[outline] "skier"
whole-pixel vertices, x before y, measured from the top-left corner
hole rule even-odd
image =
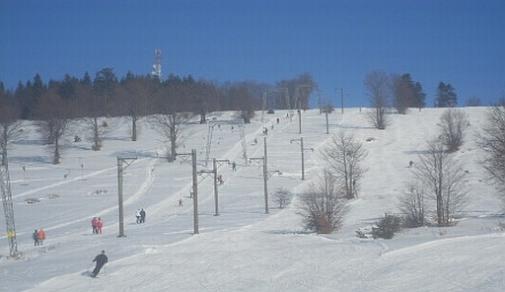
[[[232,163],[232,169],[235,173],[236,169],[236,164],[234,160]]]
[[[45,231],[41,228],[40,228],[37,233],[37,235],[38,241],[40,245],[44,245],[43,244],[44,239],[45,241],[46,235]]]
[[[97,234],[98,233],[97,228],[97,217],[93,217],[91,221],[92,230],[93,234]]]
[[[97,255],[92,262],[96,262],[96,265],[94,269],[91,274],[91,277],[96,277],[100,271],[103,266],[108,262],[108,259],[106,255],[104,249],[103,251],[102,249],[101,254]]]
[[[141,218],[140,221],[141,223],[145,223],[145,221],[146,213],[144,209],[142,208],[140,211]]]
[[[32,235],[32,237],[34,241],[34,246],[38,246],[39,244],[38,235],[38,231],[39,230],[35,229]]]
[[[136,222],[137,224],[141,223],[141,210],[139,209],[138,208],[135,215],[136,217]]]
[[[183,207],[183,203],[182,199],[179,199],[178,204],[179,202],[179,207]]]
[[[101,218],[99,216],[96,222],[96,233],[102,234],[103,222]]]

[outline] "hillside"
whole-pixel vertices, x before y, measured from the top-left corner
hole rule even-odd
[[[365,113],[349,107],[342,116],[339,111],[331,115],[330,131],[351,133],[363,143],[368,155],[363,164],[368,170],[363,179],[359,198],[349,202],[349,210],[342,229],[330,236],[304,232],[295,197],[287,209],[278,209],[272,200],[269,215],[264,213],[262,168],[257,161],[245,166],[238,126],[223,125],[214,131],[210,156],[237,162],[237,172],[224,163],[219,169],[225,183],[219,187],[220,216],[214,216],[213,187],[211,177],[205,174],[199,176],[200,235],[192,235],[191,169],[190,160],[180,157],[172,164],[163,159],[164,144],[144,120],[138,142],[129,141],[129,125],[126,119],[111,119],[102,152],[92,151],[90,141],[75,143],[68,137],[61,165],[51,165],[50,158],[33,125],[25,123],[26,139],[13,144],[10,151],[10,167],[19,245],[24,257],[16,262],[0,256],[1,291],[230,291],[505,291],[505,233],[498,228],[498,223],[505,220],[496,191],[486,180],[480,161],[483,154],[473,142],[485,119],[486,107],[464,108],[470,120],[465,145],[454,155],[468,173],[469,200],[456,226],[404,229],[391,240],[358,239],[354,233],[359,228],[369,226],[386,213],[398,213],[398,200],[411,176],[409,161],[416,161],[426,148],[425,141],[437,135],[437,124],[444,109],[413,110],[406,115],[391,115],[391,124],[384,132],[369,127]],[[303,113],[303,134],[305,146],[314,150],[305,152],[306,181],[301,181],[299,144],[290,143],[290,139],[299,137],[296,116],[290,121],[282,110],[273,115],[265,115],[266,123],[261,123],[259,114],[245,129],[248,157],[263,156],[263,126],[268,127],[268,167],[272,174],[269,180],[269,192],[284,187],[295,193],[304,191],[325,165],[318,151],[328,142],[324,117],[315,109]],[[138,159],[124,172],[125,226],[126,238],[118,238],[117,183],[116,157],[122,154],[136,155]],[[188,152],[194,147],[200,160],[204,158],[208,126],[194,123],[184,128],[184,140],[178,152]],[[102,249],[107,251],[109,262],[96,280],[86,276],[92,260]],[[34,248],[31,233],[40,226],[45,229],[48,237],[43,246]],[[104,218],[104,235],[91,234],[90,219],[95,216]],[[136,225],[134,213],[139,207],[147,210],[147,223]],[[0,255],[8,255],[7,241],[1,233]],[[231,113],[214,113],[209,119],[230,120]],[[77,125],[71,130],[82,135],[84,129]],[[28,204],[27,199],[39,202]],[[0,226],[5,226],[3,215]]]

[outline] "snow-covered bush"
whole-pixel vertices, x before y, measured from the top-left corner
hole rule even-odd
[[[374,239],[379,238],[389,239],[393,238],[394,234],[401,229],[401,217],[389,214],[385,214],[384,218],[382,218],[376,223],[376,227],[372,227],[372,235]]]

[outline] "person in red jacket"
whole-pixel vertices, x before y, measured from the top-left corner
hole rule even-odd
[[[43,245],[43,241],[46,239],[46,235],[45,231],[41,228],[40,228],[37,233],[37,236],[39,244]]]
[[[99,217],[96,222],[96,225],[97,233],[102,234],[103,222],[101,218]]]
[[[97,224],[97,217],[93,217],[91,221],[92,231],[93,229],[93,234],[99,233],[97,231],[96,222]]]

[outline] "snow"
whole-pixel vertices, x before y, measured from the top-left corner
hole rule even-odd
[[[482,153],[474,143],[475,136],[485,119],[486,108],[465,108],[471,123],[465,144],[455,156],[468,172],[469,201],[458,224],[452,227],[424,227],[402,231],[391,240],[358,239],[354,231],[371,224],[386,212],[397,212],[398,199],[410,177],[409,161],[417,161],[417,156],[425,150],[425,141],[435,136],[442,109],[413,110],[407,115],[391,115],[391,125],[384,131],[369,128],[365,112],[355,108],[346,108],[344,115],[334,112],[330,118],[331,134],[344,130],[363,142],[368,153],[364,163],[368,170],[364,177],[359,198],[349,202],[349,209],[342,230],[330,235],[319,235],[303,231],[295,198],[288,208],[280,210],[271,199],[269,215],[264,213],[263,184],[261,162],[244,165],[238,128],[225,125],[215,129],[211,157],[237,161],[237,171],[233,172],[230,165],[222,164],[219,169],[225,182],[219,189],[220,216],[214,216],[212,177],[205,173],[199,176],[200,235],[192,235],[191,168],[190,161],[180,156],[174,164],[163,160],[164,147],[160,137],[144,121],[138,142],[129,141],[129,125],[126,119],[112,119],[102,151],[92,151],[88,141],[73,143],[69,137],[61,165],[50,165],[50,156],[37,134],[34,126],[27,122],[24,129],[30,133],[25,140],[16,142],[10,149],[10,165],[19,248],[24,256],[19,260],[6,259],[8,248],[4,233],[0,235],[0,291],[174,291],[505,291],[505,234],[497,226],[504,219],[496,190],[487,182],[481,165]],[[289,144],[290,139],[299,138],[296,115],[292,121],[285,118],[286,112],[278,111],[262,123],[259,116],[245,127],[249,157],[263,157],[263,126],[268,127],[268,171],[281,171],[269,178],[269,193],[283,186],[295,193],[305,190],[325,164],[318,151],[328,142],[324,117],[316,109],[303,112],[304,147],[316,149],[305,153],[306,180],[302,182],[299,144]],[[125,238],[118,238],[116,157],[121,154],[133,154],[139,158],[126,169],[124,178]],[[185,128],[185,139],[178,152],[189,152],[191,148],[197,149],[199,160],[204,158],[208,127],[194,123]],[[96,280],[85,275],[92,267],[91,261],[103,248],[110,259]],[[47,238],[43,246],[34,248],[30,234],[41,226],[46,230]],[[105,223],[104,235],[91,235],[90,219],[95,216],[102,217]],[[146,224],[135,224],[135,211],[143,207],[147,213]],[[215,113],[209,118],[230,119],[232,113]],[[76,125],[75,131],[82,137],[85,132]],[[25,199],[39,199],[38,203],[28,204]],[[1,216],[0,223],[3,229],[5,219]],[[179,199],[183,200],[183,207],[178,206]]]

